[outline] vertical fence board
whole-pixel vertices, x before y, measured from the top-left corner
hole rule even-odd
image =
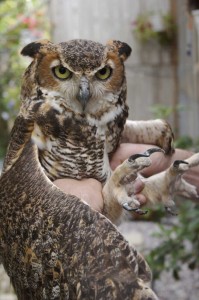
[[[197,94],[197,90],[199,82],[197,75],[194,71],[199,63],[198,58],[194,55],[195,51],[198,51],[197,41],[198,37],[196,34],[196,32],[187,25],[190,20],[188,20],[189,17],[186,5],[187,1],[185,0],[178,0],[177,3],[178,18],[179,38],[179,51],[178,55],[179,63],[178,71],[179,87],[179,103],[183,108],[180,114],[180,127],[179,125],[181,135],[188,135],[198,139],[199,135],[199,95]]]

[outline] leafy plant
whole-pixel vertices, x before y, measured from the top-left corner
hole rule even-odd
[[[168,105],[162,104],[155,104],[150,107],[150,110],[153,114],[154,118],[159,118],[163,119],[168,120],[174,112],[174,107]],[[188,149],[192,148],[196,150],[194,151],[199,151],[199,140],[194,141],[190,136],[184,135],[179,137],[174,141],[175,147],[176,148]],[[181,105],[177,105],[176,109],[178,113],[179,112],[185,110],[185,106]]]
[[[176,25],[172,15],[170,14],[165,14],[167,15],[163,15],[162,18],[163,26],[164,30],[160,31],[157,32],[157,39],[160,45],[164,47],[170,46],[175,44],[176,40],[176,33],[177,35]]]
[[[153,114],[155,118],[159,118],[166,119],[171,116],[174,111],[174,108],[171,106],[163,104],[155,104],[150,107],[150,110]]]
[[[133,32],[138,40],[143,43],[151,42],[153,41],[157,43],[161,46],[163,47],[167,47],[175,44],[177,31],[176,30],[176,25],[174,20],[171,14],[168,14],[161,16],[162,29],[158,29],[157,31],[152,21],[153,13],[146,13],[144,14],[140,14],[136,19],[136,20],[132,22],[133,28]]]
[[[152,269],[154,278],[158,278],[163,270],[171,270],[175,279],[180,279],[180,272],[182,264],[187,264],[190,269],[199,268],[199,258],[198,254],[199,244],[199,205],[191,202],[191,200],[186,201],[180,201],[178,207],[179,211],[177,224],[173,225],[172,224],[164,226],[165,225],[160,224],[160,233],[155,235],[160,238],[161,243],[158,247],[151,251],[147,258],[148,262]],[[175,147],[186,149],[194,148],[194,149],[199,151],[199,140],[194,141],[190,136],[181,136],[175,142]],[[150,108],[156,118],[162,118],[167,119],[173,112],[172,107],[159,104],[157,104]],[[179,110],[185,109],[181,105],[176,108]]]
[[[153,27],[148,14],[140,14],[135,21],[132,22],[133,27],[133,31],[137,39],[142,42],[146,42],[154,38],[155,37],[155,33],[153,29]]]
[[[199,267],[199,258],[198,254],[199,244],[199,205],[193,203],[189,201],[185,201],[180,207],[179,212],[179,222],[174,225],[160,226],[161,231],[158,235],[162,241],[158,247],[151,251],[147,258],[148,262],[152,269],[154,278],[158,278],[162,270],[172,270],[173,275],[176,280],[180,279],[180,272],[182,264],[187,264],[190,269],[192,270]]]
[[[192,138],[189,136],[184,135],[184,136],[179,137],[175,142],[175,146],[176,148],[189,149],[194,146],[194,142]]]

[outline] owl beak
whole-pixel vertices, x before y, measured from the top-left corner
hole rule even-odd
[[[83,110],[85,110],[86,105],[88,101],[90,98],[90,92],[89,83],[88,79],[84,76],[82,76],[81,80],[80,78],[79,92],[77,96],[78,101],[82,104]]]

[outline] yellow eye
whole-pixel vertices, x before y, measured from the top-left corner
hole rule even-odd
[[[60,79],[63,80],[70,78],[72,76],[72,72],[66,68],[60,65],[61,66],[54,67],[53,70],[55,76]]]
[[[101,80],[105,80],[109,78],[111,76],[112,70],[109,66],[107,66],[103,68],[96,73],[96,77]]]

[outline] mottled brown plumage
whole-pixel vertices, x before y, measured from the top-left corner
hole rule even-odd
[[[128,108],[126,104],[126,84],[122,52],[119,56],[118,50],[126,44],[110,42],[105,46],[95,42],[83,40],[75,40],[56,45],[49,42],[35,43],[27,46],[22,50],[22,54],[31,56],[35,59],[25,72],[21,93],[22,103],[20,115],[27,117],[29,113],[34,114],[34,128],[32,136],[39,149],[39,158],[49,178],[53,180],[60,178],[71,177],[79,179],[87,177],[92,177],[104,182],[110,174],[110,169],[108,161],[108,154],[112,153],[118,145],[128,112]],[[71,73],[67,79],[58,78],[54,72],[60,66]],[[107,67],[111,75],[104,79],[98,78],[99,72],[106,72]],[[126,45],[126,55],[130,55],[130,47]]]
[[[124,66],[125,59],[130,55],[131,49],[127,44],[116,41],[109,41],[105,46],[91,41],[78,40],[56,45],[47,41],[31,43],[22,50],[22,54],[31,56],[34,60],[27,69],[24,76],[21,94],[21,108],[13,128],[0,182],[0,253],[1,259],[20,300],[34,299],[104,299],[135,299],[158,299],[146,284],[151,278],[149,267],[136,250],[131,248],[114,226],[103,216],[93,210],[74,196],[66,195],[53,185],[52,180],[65,177],[79,178],[92,177],[98,179],[104,184],[111,175],[109,157],[117,147],[122,138],[130,142],[138,140],[146,143],[150,131],[150,142],[165,148],[167,152],[171,151],[172,132],[165,121],[126,123],[128,108],[126,102],[126,84]]]
[[[42,169],[38,159],[37,148],[30,140],[25,146],[19,158],[10,169],[0,178],[0,237],[0,254],[1,260],[11,280],[19,300],[62,299],[83,299],[87,300],[100,299],[157,299],[147,284],[150,280],[150,271],[144,259],[139,255],[135,249],[131,248],[114,226],[104,217],[90,208],[74,196],[64,194],[48,180]],[[24,129],[24,124],[18,123],[20,129]]]

